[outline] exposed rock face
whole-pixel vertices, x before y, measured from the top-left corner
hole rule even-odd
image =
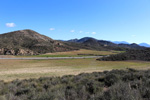
[[[14,50],[10,50],[6,48],[2,48],[1,50],[0,48],[0,54],[3,55],[1,54],[8,55],[14,55],[15,53],[15,51]]]
[[[0,55],[35,55],[35,53],[34,52],[30,50],[20,49],[16,50],[12,49],[11,49],[4,48],[0,49]]]
[[[15,55],[34,55],[37,54],[32,51],[31,50],[19,49]]]
[[[16,31],[8,33],[2,34],[0,34],[0,55],[34,55],[46,53],[52,52],[65,51],[73,50],[73,48],[66,45],[62,42],[54,40],[46,36],[40,34],[34,31],[30,30],[19,30],[21,31]]]

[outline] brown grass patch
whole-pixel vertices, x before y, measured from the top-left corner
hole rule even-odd
[[[0,80],[10,81],[16,79],[22,79],[35,78],[51,76],[59,76],[71,74],[74,75],[81,73],[89,73],[97,71],[102,71],[106,70],[119,69],[131,68],[140,69],[149,69],[150,67],[150,62],[134,61],[114,61],[116,62],[110,61],[96,61],[96,59],[66,59],[62,60],[0,60]]]

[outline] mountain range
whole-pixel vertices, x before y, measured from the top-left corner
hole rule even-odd
[[[77,39],[72,39],[67,41],[70,42],[74,42],[78,43],[87,44],[87,42],[91,43],[93,43],[88,41],[92,41],[94,42],[95,40],[95,43],[92,44],[98,44],[106,48],[110,48],[115,50],[119,50],[120,47],[120,51],[122,49],[141,49],[145,48],[145,45],[140,44],[140,45],[135,43],[129,44],[128,42],[124,41],[113,41],[115,42],[103,40],[98,40],[94,38],[88,37],[83,37],[85,38]],[[147,45],[146,47],[148,47]]]
[[[89,39],[93,39],[95,38],[88,37],[83,37],[85,38],[77,39],[72,39],[67,41],[72,42],[81,42],[85,41]],[[115,44],[129,44],[127,45],[131,44],[135,44],[136,43],[131,43],[124,41],[109,41]],[[147,47],[150,47],[150,44],[146,43],[140,43],[136,45]],[[95,39],[95,40],[96,40],[97,39]]]
[[[131,44],[125,41],[112,41],[113,43],[118,44]]]
[[[113,43],[118,44],[131,44],[125,41],[112,41]],[[144,43],[139,43],[138,45],[146,47],[150,47],[150,44]]]
[[[32,30],[27,29],[25,30],[20,30],[12,32],[1,34],[0,35],[0,55],[35,55],[47,53],[52,52],[58,52],[74,50],[83,49],[102,50],[119,50],[138,49],[144,49],[145,47],[134,43],[132,44],[117,44],[110,41],[102,40],[98,40],[94,38],[89,37],[85,37],[80,39],[74,39],[66,41],[56,40],[54,40],[46,36],[39,34],[39,33]],[[145,44],[140,44],[143,45],[147,45]]]
[[[150,47],[150,44],[145,43],[141,43],[138,45],[146,47]]]

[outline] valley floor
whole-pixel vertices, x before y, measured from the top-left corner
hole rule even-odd
[[[57,76],[68,75],[70,74],[75,75],[81,73],[88,73],[100,71],[116,69],[124,69],[128,68],[141,69],[149,69],[150,67],[150,62],[136,61],[95,61],[97,60],[93,58],[91,59],[74,59],[48,60],[0,60],[0,80],[9,81],[11,81],[15,79],[20,79],[37,78],[42,77]]]

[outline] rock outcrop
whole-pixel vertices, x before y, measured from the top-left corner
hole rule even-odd
[[[0,50],[0,55],[33,55],[37,54],[33,52],[33,51],[25,49],[20,49],[16,50],[12,49],[3,48],[1,49]]]

